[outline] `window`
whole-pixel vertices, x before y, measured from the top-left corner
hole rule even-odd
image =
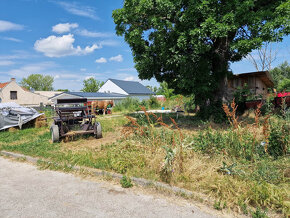
[[[10,99],[13,100],[17,100],[17,91],[10,91]]]

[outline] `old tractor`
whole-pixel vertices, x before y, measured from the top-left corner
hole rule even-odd
[[[87,107],[87,100],[86,98],[81,98],[77,99],[58,99],[55,107],[56,117],[53,117],[53,123],[50,128],[53,143],[58,142],[62,138],[68,136],[80,135],[89,134],[94,135],[95,138],[102,138],[102,133],[101,124],[96,121],[96,117],[90,113]]]

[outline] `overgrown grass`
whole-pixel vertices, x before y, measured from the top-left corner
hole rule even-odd
[[[176,121],[176,115],[154,114],[147,113],[144,107],[144,114],[131,114],[128,118],[122,117],[99,117],[104,133],[110,133],[121,132],[121,137],[116,141],[105,144],[98,144],[98,140],[95,141],[96,146],[79,149],[70,149],[67,145],[71,142],[52,144],[50,140],[50,134],[48,128],[36,129],[32,128],[14,132],[0,132],[0,149],[18,152],[32,156],[36,156],[63,164],[64,166],[77,165],[117,172],[128,176],[141,177],[157,181],[163,181],[181,187],[206,194],[215,199],[214,208],[221,210],[228,208],[246,214],[258,217],[264,215],[267,208],[269,216],[271,212],[289,214],[290,189],[289,180],[290,176],[289,165],[289,122],[282,118],[273,116],[267,117],[259,117],[256,110],[255,122],[250,124],[240,124],[232,109],[236,107],[232,105],[227,112],[231,125],[215,125],[209,122],[204,123],[191,116],[181,117]],[[83,147],[88,141],[81,139],[79,144],[72,145],[78,147]],[[48,166],[58,170],[59,166]]]

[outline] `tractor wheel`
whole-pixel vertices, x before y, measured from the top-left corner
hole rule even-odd
[[[96,122],[94,126],[94,130],[95,138],[100,139],[98,138],[102,138],[102,130],[100,122]]]
[[[52,142],[54,143],[58,142],[60,137],[59,136],[59,129],[58,125],[52,124],[54,125],[51,125],[50,129],[52,137]]]

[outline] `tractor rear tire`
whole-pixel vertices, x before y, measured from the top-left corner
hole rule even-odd
[[[96,122],[94,126],[94,130],[95,138],[97,139],[102,138],[102,130],[100,122]]]
[[[59,137],[60,139],[59,134],[59,129],[58,125],[52,124],[54,125],[51,125],[50,129],[52,137],[52,142],[54,143],[59,142]]]

